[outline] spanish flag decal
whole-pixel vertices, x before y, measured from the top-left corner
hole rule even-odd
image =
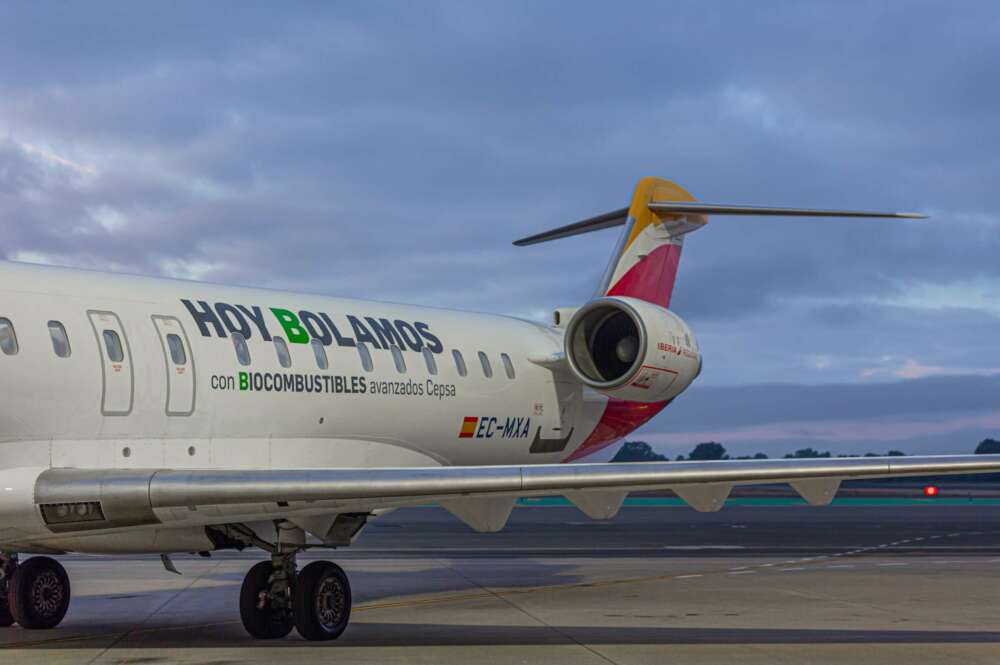
[[[461,429],[457,438],[473,438],[478,420],[478,417],[464,417]]]

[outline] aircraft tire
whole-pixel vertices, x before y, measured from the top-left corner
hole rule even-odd
[[[69,579],[63,566],[52,558],[40,556],[28,559],[17,566],[8,584],[7,602],[12,618],[25,629],[52,629],[61,622],[68,609],[71,596],[71,589]]]
[[[242,624],[247,632],[256,639],[279,639],[288,635],[294,625],[292,614],[287,608],[274,608],[269,605],[263,608],[258,607],[260,592],[266,590],[274,567],[270,561],[256,563],[248,572],[241,587],[239,606]]]
[[[341,568],[335,564],[327,561],[316,561],[308,565],[299,573],[293,598],[293,611],[297,630],[304,639],[312,641],[325,641],[337,639],[346,628],[349,622],[352,602],[351,589],[347,576]]]
[[[8,586],[6,578],[0,581],[0,628],[9,627],[15,623],[13,616],[10,609],[7,590]]]

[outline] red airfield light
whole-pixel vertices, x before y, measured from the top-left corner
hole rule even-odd
[[[929,498],[932,498],[937,496],[939,492],[939,488],[934,485],[927,485],[924,489],[924,495]]]

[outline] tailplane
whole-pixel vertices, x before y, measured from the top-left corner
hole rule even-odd
[[[920,219],[923,215],[912,213],[783,208],[702,203],[696,202],[691,194],[676,184],[660,178],[646,177],[641,180],[634,191],[630,206],[515,241],[515,245],[524,246],[624,225],[620,239],[614,250],[595,297],[626,296],[640,299],[665,307],[669,307],[685,234],[705,226],[708,215],[899,218]]]

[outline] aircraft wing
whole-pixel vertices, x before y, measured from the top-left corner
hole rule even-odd
[[[573,464],[458,467],[264,470],[144,470],[52,469],[42,472],[35,485],[35,501],[50,531],[61,533],[129,526],[209,524],[349,512],[359,512],[436,501],[478,531],[497,531],[504,526],[517,497],[563,495],[589,516],[598,519],[614,517],[628,492],[669,488],[700,512],[720,510],[733,486],[787,482],[809,503],[821,505],[831,502],[842,480],[849,479],[1000,472],[1000,455],[967,455],[864,458],[840,458],[734,461]]]

